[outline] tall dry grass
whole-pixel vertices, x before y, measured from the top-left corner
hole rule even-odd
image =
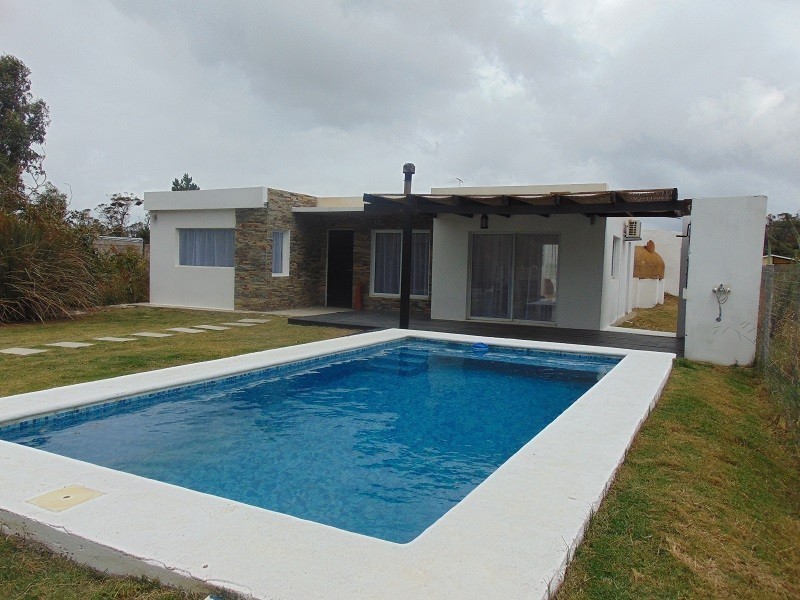
[[[792,434],[800,446],[800,264],[771,267],[765,274],[765,281],[771,280],[771,285],[765,285],[765,294],[769,296],[762,299],[762,310],[760,328],[760,345],[762,352],[759,365],[764,374],[765,381],[771,397],[782,409],[783,424]]]
[[[82,238],[62,222],[43,216],[22,216],[18,214],[0,211],[0,322],[28,320],[44,320],[66,316],[72,311],[92,306],[96,301],[95,281],[88,258],[89,250]]]

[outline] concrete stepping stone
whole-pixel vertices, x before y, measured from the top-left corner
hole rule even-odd
[[[67,342],[60,342],[44,344],[47,346],[75,349],[75,348],[79,348],[92,346],[95,344],[89,343],[75,342],[71,342],[65,341]]]
[[[184,327],[177,327],[175,328],[168,328],[167,331],[173,331],[183,333],[206,333],[203,329],[190,328]]]
[[[13,348],[0,349],[0,353],[24,356],[44,352],[48,351],[45,349],[32,349],[28,348],[12,347]]]
[[[139,332],[131,334],[133,336],[144,337],[157,338],[170,337],[175,334],[160,333],[154,332]]]
[[[226,322],[221,324],[227,326],[244,327],[248,327],[255,326],[255,324],[254,323],[234,322],[230,322],[228,323]]]
[[[221,331],[231,329],[228,327],[213,325],[197,325],[199,326],[194,326],[195,328],[216,331]]]
[[[93,339],[98,341],[119,342],[135,341],[135,338],[125,337],[116,337],[110,336],[108,337],[98,337]]]
[[[270,321],[270,319],[261,319],[249,318],[245,318],[243,319],[239,319],[238,322],[243,323],[262,324],[266,323]]]

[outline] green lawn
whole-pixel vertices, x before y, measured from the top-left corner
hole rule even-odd
[[[782,431],[773,427],[778,409],[768,402],[755,373],[749,369],[717,368],[680,360],[660,401],[640,433],[570,567],[558,600],[620,598],[800,598],[800,467]],[[109,343],[73,350],[52,348],[48,353],[25,357],[0,355],[0,381],[5,393],[15,393],[338,336],[347,333],[342,330],[287,325],[285,318],[272,317],[272,322],[248,328],[114,344]],[[0,537],[0,598],[40,599],[129,598],[202,598],[143,581],[102,576],[18,539]],[[69,322],[0,326],[0,347],[34,346],[53,341],[86,341],[93,337],[235,320],[245,315],[150,308],[107,309]]]
[[[213,325],[259,315],[237,313],[139,307],[104,309],[72,320],[8,325],[0,325],[0,348],[17,347],[33,347],[44,348],[43,344],[64,341],[95,343],[90,347],[71,349],[49,347],[47,352],[26,356],[0,354],[0,396],[31,391],[166,367],[286,346],[345,335],[348,331],[340,329],[288,325],[285,317],[267,316],[271,322],[250,327],[233,327],[225,331],[211,331],[195,334],[179,333],[167,338],[143,338],[121,343],[93,341],[95,337],[122,337],[140,331],[166,332],[167,328],[206,324]]]
[[[619,324],[620,327],[632,328],[656,331],[675,332],[677,327],[678,305],[678,297],[666,294],[664,304],[648,309],[637,308],[633,312],[631,318],[624,322]]]
[[[749,369],[719,368],[680,360],[659,403],[640,432],[607,497],[588,530],[585,543],[580,546],[556,600],[596,599],[707,598],[800,599],[800,472],[798,458],[784,433],[773,426],[779,409],[768,402],[755,373]]]

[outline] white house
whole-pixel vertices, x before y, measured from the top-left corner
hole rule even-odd
[[[625,238],[630,220],[643,216],[700,216],[701,237],[707,238],[715,220],[726,219],[736,225],[717,235],[748,239],[748,243],[707,248],[701,257],[691,252],[694,272],[736,260],[737,268],[713,278],[716,285],[737,279],[736,271],[747,272],[747,285],[730,296],[751,301],[754,324],[761,259],[760,244],[750,262],[750,245],[762,235],[766,198],[678,200],[677,190],[615,191],[600,183],[545,186],[508,186],[485,188],[434,188],[430,194],[369,194],[354,198],[322,198],[263,187],[232,189],[145,193],[144,202],[151,215],[151,302],[156,304],[227,309],[270,310],[322,305],[397,311],[400,307],[402,230],[407,226],[411,229],[410,305],[413,312],[444,320],[482,320],[602,331],[631,309],[632,241]],[[685,292],[687,323],[694,308],[709,311],[711,280],[696,298]],[[689,339],[701,331],[716,336],[709,326],[686,330],[687,356],[691,353]],[[733,362],[750,363],[749,348],[726,357]]]

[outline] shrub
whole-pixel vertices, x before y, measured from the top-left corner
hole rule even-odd
[[[96,291],[98,304],[104,305],[137,302],[147,302],[149,297],[149,259],[136,251],[128,250],[118,252],[114,251],[96,253],[93,260],[93,268],[97,281]]]
[[[60,221],[43,216],[23,216],[19,214],[0,211],[0,322],[23,320],[40,320],[68,316],[71,311],[92,306],[96,299],[93,273],[90,268],[90,250],[78,234]]]

